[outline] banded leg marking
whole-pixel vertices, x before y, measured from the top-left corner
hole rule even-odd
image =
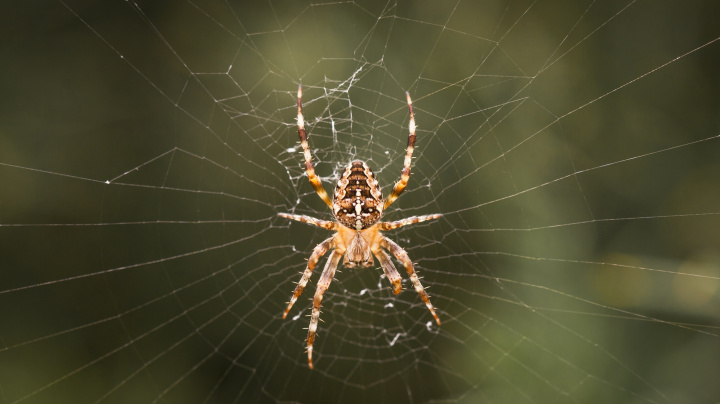
[[[386,200],[384,204],[384,209],[386,209],[396,200],[406,187],[409,180],[411,167],[412,158],[416,137],[416,125],[413,111],[411,98],[408,92],[406,92],[406,97],[410,115],[409,129],[409,133],[406,153],[404,161],[404,166],[402,170],[400,180],[395,185],[391,193]]]
[[[422,222],[430,220],[434,220],[442,217],[442,214],[430,214],[432,215],[415,216],[396,221],[390,222],[381,222],[378,224],[381,231],[393,230],[404,226]]]
[[[315,218],[305,215],[299,215],[284,213],[278,213],[278,216],[289,219],[305,223],[327,229],[328,230],[336,230],[338,225],[337,223],[331,221],[327,221]]]
[[[307,266],[301,278],[294,291],[290,301],[286,309],[283,314],[283,319],[285,319],[298,297],[302,294],[313,271],[319,259],[331,248],[335,247],[335,241],[334,236],[327,239],[315,247],[312,254],[308,260]]]
[[[415,271],[412,263],[406,251],[393,241],[385,237],[381,238],[381,245],[388,250],[399,260],[403,263],[414,287],[416,292],[417,292],[435,319],[436,322],[439,326],[441,323],[429,299],[428,295],[424,289]]]
[[[312,161],[312,155],[311,155],[307,139],[307,135],[304,124],[304,118],[302,112],[302,87],[301,84],[298,88],[298,99],[297,103],[298,111],[297,121],[298,127],[298,133],[303,150],[305,161],[307,175],[311,184],[321,199],[332,209],[332,203],[320,180],[316,175]]]
[[[402,288],[401,283],[401,277],[391,260],[387,253],[381,249],[377,249],[379,250],[373,252],[377,258],[380,263],[383,270],[385,274],[391,283],[393,288],[393,293],[397,295],[400,293]]]
[[[308,360],[309,368],[313,368],[312,360],[313,344],[316,336],[316,332],[320,314],[320,309],[323,296],[334,277],[334,275],[342,254],[336,250],[333,251],[328,259],[317,286],[313,301],[313,307],[311,315],[311,321],[308,328],[307,345]]]

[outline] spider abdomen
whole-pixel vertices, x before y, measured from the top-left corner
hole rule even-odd
[[[333,200],[333,213],[338,222],[345,226],[358,231],[369,227],[376,223],[382,216],[383,202],[382,193],[372,171],[365,162],[357,160],[348,164],[335,189]]]

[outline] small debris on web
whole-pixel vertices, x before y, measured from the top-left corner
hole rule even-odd
[[[402,337],[406,336],[406,333],[397,333],[389,343],[390,346],[394,346],[394,345],[398,340],[401,336]]]

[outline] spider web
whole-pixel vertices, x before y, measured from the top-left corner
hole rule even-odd
[[[715,3],[472,1],[434,2],[272,2],[250,5],[204,0],[176,2],[62,0],[4,5],[3,65],[0,152],[0,402],[273,402],[518,403],[571,402],[694,403],[718,400],[720,345],[720,211],[719,30]],[[411,256],[443,323],[438,328],[405,276],[402,294],[394,296],[380,269],[340,269],[324,298],[312,371],[308,370],[304,339],[318,270],[285,321],[280,317],[314,246],[329,236],[327,231],[277,217],[279,211],[332,219],[308,182],[296,131],[296,88],[301,83],[310,145],[318,173],[329,191],[350,159],[363,159],[373,168],[386,196],[401,172],[408,128],[404,91],[412,95],[419,130],[409,187],[385,215],[386,220],[441,212],[444,218],[388,232]]]

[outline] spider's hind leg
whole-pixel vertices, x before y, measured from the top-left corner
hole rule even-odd
[[[298,112],[297,118],[298,132],[303,150],[308,178],[311,184],[321,199],[332,209],[332,203],[320,180],[316,175],[312,161],[312,155],[311,155],[307,139],[307,135],[304,124],[304,119],[302,111],[302,87],[301,84],[298,88],[297,108]]]
[[[412,105],[412,101],[410,95],[406,91],[406,97],[410,115],[409,132],[406,153],[404,160],[404,164],[400,179],[395,185],[391,193],[385,201],[384,206],[384,210],[388,208],[399,196],[405,189],[409,180],[413,152],[416,139],[416,125]]]

